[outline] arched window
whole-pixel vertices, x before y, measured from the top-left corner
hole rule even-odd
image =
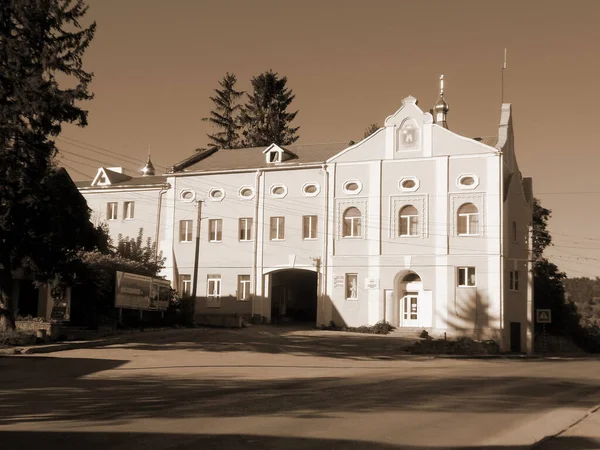
[[[400,210],[399,217],[399,236],[418,236],[418,211],[414,206],[410,205],[406,205]]]
[[[346,209],[343,215],[343,237],[361,237],[361,213],[359,209],[355,207],[351,207]]]
[[[458,211],[457,224],[458,235],[466,236],[473,235],[480,235],[479,226],[479,213],[477,208],[474,204],[470,203],[466,203],[461,206]]]

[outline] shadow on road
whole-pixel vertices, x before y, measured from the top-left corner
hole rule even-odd
[[[289,450],[319,449],[324,450],[359,450],[510,450],[528,450],[529,446],[514,445],[502,446],[497,445],[485,446],[407,446],[400,444],[388,444],[375,442],[293,437],[281,437],[258,435],[198,435],[147,433],[118,433],[8,432],[0,432],[0,440],[4,447],[13,450],[28,450],[42,446],[48,450],[68,448],[85,448],[89,450],[104,449],[159,448],[163,445],[180,450],[211,450],[215,449],[266,450],[282,449]],[[557,448],[575,450],[598,448],[598,442],[583,437],[556,437]]]
[[[302,372],[307,368],[297,367],[287,371],[284,378],[271,377],[267,366],[244,366],[241,371],[235,366],[223,366],[222,374],[195,370],[191,375],[188,369],[173,371],[173,367],[165,366],[150,373],[142,373],[134,368],[119,367],[124,361],[69,358],[36,358],[9,357],[0,359],[0,425],[66,420],[87,421],[155,418],[238,417],[273,415],[301,418],[331,418],[341,413],[424,411],[447,412],[507,413],[550,410],[559,407],[591,408],[597,400],[600,386],[596,380],[586,379],[568,381],[560,378],[528,376],[502,376],[487,372],[478,376],[444,376],[444,369],[423,367],[405,374],[400,368],[397,375],[374,371],[358,376],[347,375],[344,368],[332,367],[327,376],[315,377]],[[93,372],[114,369],[103,377],[88,376]]]
[[[268,326],[255,326],[243,329],[228,329],[204,328],[181,330],[181,334],[161,336],[157,338],[141,335],[136,339],[121,345],[130,349],[149,351],[180,350],[195,350],[209,352],[252,352],[270,354],[287,354],[299,356],[311,356],[357,360],[374,360],[383,357],[391,357],[410,356],[406,347],[415,342],[415,338],[369,335],[359,335],[352,333],[318,331],[306,327],[288,326]],[[118,344],[110,347],[118,347]]]

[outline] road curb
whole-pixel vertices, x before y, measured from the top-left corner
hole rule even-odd
[[[561,430],[559,432],[549,436],[546,436],[539,441],[534,444],[530,447],[530,450],[534,450],[540,447],[549,441],[556,438],[565,433],[582,422],[593,414],[600,410],[600,403],[587,411],[578,419],[568,426]]]
[[[79,349],[92,348],[116,344],[139,337],[140,335],[156,337],[163,336],[180,332],[185,329],[162,329],[158,330],[150,330],[134,332],[87,341],[78,341],[64,342],[52,344],[16,347],[0,349],[0,356],[40,354]]]

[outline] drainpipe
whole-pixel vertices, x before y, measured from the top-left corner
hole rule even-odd
[[[159,192],[158,197],[158,202],[157,215],[155,235],[155,247],[154,251],[155,255],[155,263],[159,262],[158,261],[158,257],[159,237],[161,217],[161,212],[162,198],[164,194],[168,192],[168,189],[164,189]]]
[[[257,291],[257,285],[258,275],[257,271],[258,245],[258,230],[259,226],[258,222],[259,216],[259,205],[261,192],[260,187],[260,181],[262,176],[262,172],[260,169],[256,171],[255,188],[255,194],[256,198],[253,222],[253,255],[252,278],[253,285],[252,287],[253,291],[252,300],[252,314],[255,315],[255,303]],[[262,306],[262,300],[260,305]],[[262,308],[261,309],[261,315],[262,313]]]
[[[499,313],[501,334],[501,340],[503,349],[506,350],[506,344],[504,320],[504,303],[505,299],[504,286],[504,259],[503,255],[504,245],[504,190],[503,163],[504,165],[503,156],[503,152],[501,149],[498,154],[499,172],[500,179],[499,182],[499,214],[500,212],[499,236],[500,250],[499,248],[500,276],[499,284],[500,286],[500,309]]]
[[[322,279],[321,280],[321,300],[320,304],[322,325],[326,323],[324,321],[325,305],[325,300],[327,293],[327,277],[328,255],[328,243],[329,235],[328,231],[329,207],[329,174],[327,170],[327,165],[323,163],[322,168],[324,171],[324,193],[325,197],[324,208],[324,218],[322,238],[323,240],[323,246],[321,262]]]

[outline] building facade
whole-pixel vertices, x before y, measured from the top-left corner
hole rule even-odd
[[[532,325],[531,229],[533,196],[531,179],[522,177],[515,157],[511,105],[502,105],[498,137],[467,138],[447,130],[447,106],[442,93],[433,113],[423,112],[413,97],[404,98],[401,108],[386,119],[383,127],[357,144],[326,144],[206,151],[178,164],[152,187],[116,189],[91,185],[84,193],[93,210],[112,218],[115,202],[141,201],[142,191],[151,213],[144,219],[156,226],[159,248],[167,259],[164,275],[183,293],[192,294],[197,235],[199,239],[196,291],[196,313],[198,317],[238,315],[266,323],[292,319],[306,320],[317,325],[357,326],[385,320],[398,327],[426,329],[431,333],[497,339],[505,350],[532,351]],[[126,227],[116,219],[107,220],[113,234]]]

